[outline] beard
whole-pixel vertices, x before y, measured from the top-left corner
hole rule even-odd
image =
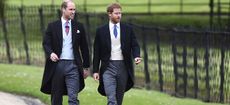
[[[116,18],[113,18],[111,19],[113,23],[119,23],[121,19],[120,17]]]

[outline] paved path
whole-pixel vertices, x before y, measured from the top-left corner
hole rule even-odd
[[[0,105],[46,105],[44,104],[40,101],[40,100],[28,97],[16,95],[11,94],[3,92],[0,92]]]

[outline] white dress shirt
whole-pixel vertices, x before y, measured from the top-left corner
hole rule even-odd
[[[62,31],[63,41],[62,48],[62,52],[60,56],[60,59],[73,60],[74,58],[73,52],[72,39],[72,32],[71,21],[70,19],[68,23],[69,29],[68,36],[65,31],[66,21],[68,20],[65,20],[62,16],[61,20],[62,24]]]
[[[109,25],[110,32],[111,44],[111,55],[110,60],[123,60],[123,57],[121,47],[121,42],[120,37],[121,39],[120,23],[118,23],[116,24],[117,28],[117,34],[118,32],[116,39],[115,36],[113,32],[114,30],[114,25],[110,20]]]

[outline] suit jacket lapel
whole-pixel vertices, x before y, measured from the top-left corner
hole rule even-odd
[[[123,49],[124,48],[125,38],[125,28],[123,24],[120,24],[120,32],[121,30],[120,36],[121,48]]]
[[[106,28],[105,31],[105,35],[104,33],[105,37],[104,35],[105,39],[105,40],[107,44],[105,44],[109,46],[106,46],[110,49],[108,50],[111,50],[111,40],[110,33],[109,24],[107,24],[105,28]]]
[[[75,21],[74,23],[72,19],[71,24],[72,30],[71,28],[72,32],[72,43],[75,43],[76,39],[76,33],[78,29],[77,30],[78,27]]]
[[[62,46],[63,37],[62,34],[62,24],[61,20],[57,22],[57,27],[56,25],[57,31],[56,29],[57,33],[57,36],[59,40],[58,41],[61,46]]]

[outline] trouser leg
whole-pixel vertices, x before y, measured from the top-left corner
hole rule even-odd
[[[71,62],[67,68],[67,70],[65,76],[66,88],[67,86],[68,101],[69,105],[79,105],[78,95],[79,87],[79,74],[77,66],[73,63],[75,62]]]
[[[64,69],[63,71],[64,67],[64,64],[62,62],[58,62],[57,66],[52,79],[52,83],[51,98],[51,104],[54,105],[62,105],[62,99],[63,101],[62,97],[64,90],[63,92],[64,86]]]
[[[116,71],[113,70],[113,65],[110,63],[103,75],[103,79],[104,87],[107,98],[107,105],[117,105],[116,94],[116,84],[117,86],[116,81]]]
[[[125,91],[128,78],[128,75],[124,62],[121,61],[117,63],[118,71],[117,77],[117,81],[116,96],[118,105],[122,105],[124,95]]]

